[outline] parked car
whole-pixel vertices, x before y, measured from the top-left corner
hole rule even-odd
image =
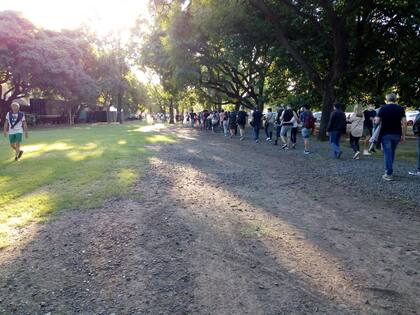
[[[408,111],[406,112],[407,124],[411,126],[412,126],[414,122],[416,117],[419,113],[419,111],[417,110],[415,111]]]
[[[322,113],[323,112],[314,112],[313,115],[316,120],[316,122],[320,123],[319,122],[321,121]]]

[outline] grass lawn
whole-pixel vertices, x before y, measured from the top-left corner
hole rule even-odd
[[[100,207],[109,199],[126,197],[130,192],[133,185],[141,174],[141,170],[146,161],[149,154],[146,145],[160,142],[164,143],[173,142],[172,138],[148,130],[145,126],[138,123],[129,123],[122,125],[87,125],[70,128],[37,130],[30,132],[29,139],[25,139],[22,148],[25,152],[21,161],[13,162],[13,153],[9,146],[6,138],[2,138],[0,144],[0,248],[10,245],[13,234],[18,232],[18,228],[33,222],[38,222],[47,219],[51,214],[64,209],[86,209]]]

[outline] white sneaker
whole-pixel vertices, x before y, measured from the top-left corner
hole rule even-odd
[[[364,149],[363,154],[364,156],[368,156],[372,155],[369,151],[365,150]]]
[[[420,176],[420,170],[415,170],[417,171],[410,172],[407,174],[414,176]]]
[[[271,140],[270,139],[268,136],[266,139],[267,142]]]
[[[392,175],[389,175],[385,174],[381,177],[385,180],[388,181],[393,181],[394,179]]]

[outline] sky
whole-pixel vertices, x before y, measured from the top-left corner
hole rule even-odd
[[[0,0],[0,11],[7,10],[12,10],[22,12],[24,16],[37,26],[48,29],[56,30],[76,28],[82,24],[86,24],[99,34],[104,35],[112,31],[117,31],[132,27],[138,16],[148,18],[147,0]]]

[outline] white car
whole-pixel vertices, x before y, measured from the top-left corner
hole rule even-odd
[[[407,124],[411,126],[414,122],[416,117],[420,112],[418,110],[416,111],[407,111],[406,114]]]
[[[320,123],[319,122],[321,121],[322,113],[323,112],[314,112],[313,115],[316,120],[316,122]]]

